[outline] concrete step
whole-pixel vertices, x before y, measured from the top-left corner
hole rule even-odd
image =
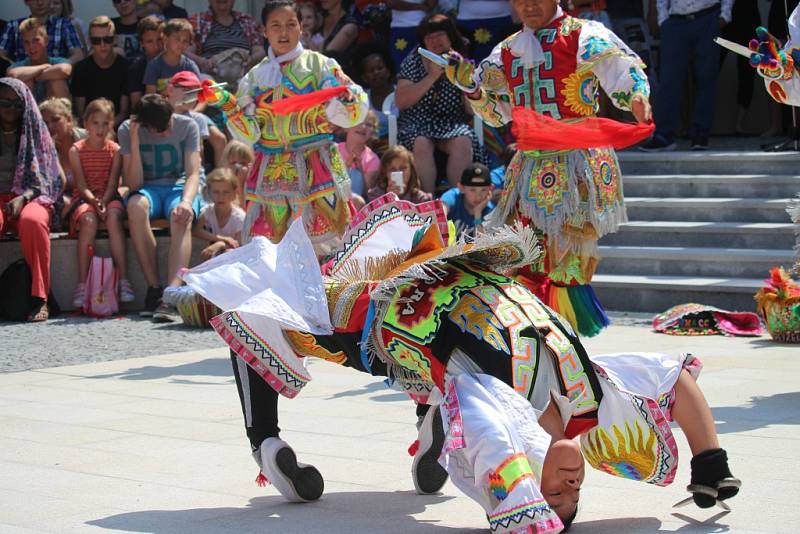
[[[706,222],[674,221],[634,221],[621,225],[618,232],[604,236],[600,241],[600,245],[633,246],[647,246],[654,245],[676,247],[720,247],[787,250],[792,248],[795,242],[793,225],[789,223]]]
[[[658,313],[678,304],[693,302],[711,305],[734,311],[755,311],[754,293],[763,285],[763,278],[741,278],[627,275],[595,274],[592,284],[601,303],[607,310]]]
[[[601,259],[597,273],[620,275],[626,274],[635,275],[645,273],[649,275],[692,276],[750,278],[767,277],[770,268],[777,266],[791,267],[795,261],[794,254],[792,250],[685,247],[634,246],[600,246]]]
[[[62,310],[67,311],[73,310],[72,301],[73,292],[78,282],[77,247],[77,240],[69,238],[51,239],[51,281],[53,294]],[[123,310],[128,311],[143,310],[147,285],[142,274],[130,239],[127,239],[127,259],[129,278],[137,299],[133,302],[125,304],[120,303]],[[9,264],[22,257],[19,241],[0,241],[0,273]],[[169,236],[156,236],[159,271],[162,284],[166,278],[167,256],[169,245]],[[95,253],[100,256],[111,256],[108,238],[102,238],[95,241]],[[199,253],[207,243],[194,238],[190,265],[196,265],[200,263]]]
[[[651,175],[676,174],[728,174],[732,173],[794,175],[800,167],[800,154],[794,152],[772,153],[758,151],[748,152],[720,151],[679,151],[655,153],[645,153],[631,148],[618,154],[623,174]]]
[[[791,199],[787,198],[773,199],[732,197],[688,198],[670,197],[666,198],[648,197],[634,197],[626,196],[625,203],[629,220],[672,220],[724,222],[791,222],[786,209]]]
[[[624,174],[623,179],[625,195],[629,197],[738,197],[761,198],[788,198],[794,196],[800,189],[800,175],[733,174],[709,175],[711,174],[697,175],[674,174],[652,175]]]

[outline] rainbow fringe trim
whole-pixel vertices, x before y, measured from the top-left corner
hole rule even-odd
[[[590,337],[596,335],[610,324],[610,320],[592,288],[590,284],[561,287],[551,284],[548,288],[545,304],[557,312],[567,320],[579,336]]]

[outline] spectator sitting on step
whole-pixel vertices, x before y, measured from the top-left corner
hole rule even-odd
[[[76,181],[73,197],[77,200],[70,218],[71,233],[78,233],[78,250],[79,282],[73,294],[73,306],[78,309],[83,306],[86,295],[86,282],[90,262],[89,247],[93,246],[100,223],[104,222],[108,232],[112,258],[119,275],[118,289],[120,302],[131,302],[136,298],[127,276],[126,243],[123,221],[125,209],[119,193],[121,164],[120,146],[109,138],[114,130],[115,110],[111,101],[102,98],[91,101],[86,107],[82,117],[89,136],[75,143],[70,151],[70,161]]]
[[[447,191],[442,195],[441,200],[446,206],[448,219],[453,221],[459,234],[474,235],[476,229],[482,226],[484,218],[496,207],[492,201],[493,186],[489,168],[480,163],[473,163],[463,172],[458,186]]]
[[[163,52],[163,44],[162,33],[164,22],[155,16],[149,16],[140,20],[137,26],[138,40],[143,54],[129,61],[129,68],[128,77],[131,109],[135,108],[141,98],[145,93],[144,79],[147,63]]]
[[[71,97],[67,81],[72,71],[72,65],[64,58],[53,56],[48,56],[48,36],[46,27],[37,18],[28,18],[19,25],[19,32],[26,54],[25,58],[12,64],[7,71],[8,76],[19,79],[30,87],[37,103],[49,97]]]
[[[200,256],[204,261],[233,248],[238,248],[239,244],[238,240],[244,224],[245,212],[237,203],[239,181],[234,172],[226,168],[219,168],[209,173],[204,190],[204,195],[211,204],[206,205],[200,215],[193,231],[195,237],[211,243],[201,251]]]
[[[213,167],[222,166],[222,154],[227,143],[227,138],[208,116],[193,109],[197,101],[197,92],[192,97],[186,92],[201,89],[201,82],[197,75],[190,71],[180,71],[171,77],[164,94],[168,99],[173,108],[174,113],[190,116],[197,124],[202,142],[207,140],[213,151]],[[204,178],[201,172],[201,184]]]
[[[31,307],[26,320],[34,322],[47,320],[49,316],[47,300],[50,289],[50,227],[58,219],[54,211],[59,202],[64,180],[54,145],[30,91],[25,84],[14,78],[0,78],[0,235],[8,231],[15,232],[19,236],[23,255],[31,273]]]
[[[117,132],[122,156],[124,181],[131,191],[126,200],[130,234],[143,275],[148,285],[145,303],[146,310],[154,311],[153,320],[159,322],[177,321],[176,309],[160,301],[163,291],[159,279],[155,239],[150,223],[153,219],[169,218],[170,246],[168,257],[167,282],[172,288],[182,285],[177,273],[188,265],[191,252],[191,221],[199,215],[200,201],[198,194],[200,165],[200,142],[198,128],[194,120],[189,117],[173,113],[172,105],[160,95],[144,95],[133,118],[125,121]]]
[[[363,198],[367,191],[374,186],[380,165],[380,161],[377,155],[369,148],[368,144],[373,136],[377,127],[377,118],[374,112],[369,111],[364,121],[360,124],[346,130],[346,140],[338,144],[338,148],[347,169],[351,184],[351,191],[354,200],[360,207],[365,203]]]
[[[137,14],[141,17],[157,15],[158,16],[162,16],[166,19],[181,18],[188,18],[188,12],[183,8],[174,5],[172,0],[152,0],[148,1],[138,1]]]
[[[71,82],[71,88],[78,116],[84,116],[84,109],[87,103],[100,98],[106,98],[111,101],[117,111],[113,132],[129,115],[129,106],[128,61],[115,52],[113,44],[115,40],[115,28],[113,22],[106,16],[98,16],[91,20],[89,26],[89,39],[93,48],[92,54],[75,65]]]
[[[86,28],[84,22],[80,19],[74,16],[74,8],[72,0],[52,0],[50,13],[54,17],[59,17],[70,22],[75,30],[77,36],[81,44],[81,49],[84,56],[89,52],[90,48],[88,42]]]
[[[245,196],[244,191],[245,185],[255,159],[255,155],[252,146],[241,141],[237,140],[231,140],[226,145],[222,155],[222,162],[224,167],[233,171],[238,180],[237,197],[237,202],[241,207],[245,207]]]
[[[133,59],[141,54],[141,49],[138,37],[138,24],[141,18],[137,14],[135,0],[112,0],[115,9],[120,16],[112,18],[116,31],[116,51],[121,55],[129,59]]]
[[[417,203],[426,202],[434,199],[432,194],[422,190],[420,180],[415,163],[413,154],[407,149],[401,145],[395,145],[386,151],[381,158],[379,170],[375,186],[367,191],[367,202],[371,201],[389,192],[395,193],[401,199]]]
[[[23,0],[30,12],[30,16],[10,21],[6,25],[0,37],[0,55],[11,62],[17,62],[26,58],[27,54],[24,48],[20,30],[20,25],[29,18],[35,19],[44,27],[48,38],[46,56],[67,59],[72,65],[84,57],[81,42],[71,21],[62,17],[50,16],[51,0]],[[19,2],[19,0],[5,0],[2,5],[7,6],[13,1]]]
[[[72,196],[75,186],[74,174],[71,167],[69,153],[74,143],[87,137],[87,132],[82,128],[75,126],[73,119],[72,106],[69,99],[61,97],[59,98],[50,98],[39,105],[40,112],[58,152],[59,162],[65,177],[63,192],[63,206],[62,219],[67,220],[73,206]]]
[[[163,30],[164,52],[148,62],[145,72],[144,83],[148,94],[164,91],[171,77],[176,73],[182,71],[190,71],[199,76],[200,71],[196,63],[185,54],[192,41],[192,25],[185,19],[172,19],[165,24]]]

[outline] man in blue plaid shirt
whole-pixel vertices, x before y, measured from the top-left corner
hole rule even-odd
[[[23,0],[31,13],[29,18],[37,18],[46,26],[49,39],[48,48],[48,56],[66,58],[73,64],[83,58],[83,53],[78,35],[71,21],[63,18],[49,15],[51,0]],[[19,30],[20,23],[29,17],[25,17],[13,21],[9,21],[0,38],[0,56],[13,63],[25,59],[26,55]]]

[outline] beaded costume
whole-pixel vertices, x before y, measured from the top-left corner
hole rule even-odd
[[[349,180],[345,165],[333,140],[332,125],[351,127],[363,121],[368,110],[367,95],[343,73],[336,61],[316,52],[304,50],[295,58],[280,65],[280,83],[270,87],[264,79],[269,62],[277,60],[268,57],[247,73],[240,82],[236,98],[224,91],[217,92],[217,100],[209,103],[219,106],[225,114],[229,131],[236,138],[254,146],[256,158],[245,188],[247,213],[242,234],[244,243],[257,234],[278,242],[293,218],[301,213],[312,242],[320,250],[335,243],[348,224],[350,191]],[[317,104],[296,112],[282,114],[280,108],[282,99],[339,86],[347,86],[354,98],[348,102],[336,98],[325,105]]]
[[[568,324],[522,285],[501,272],[532,262],[538,253],[533,229],[520,226],[477,237],[473,243],[451,243],[438,201],[417,207],[388,195],[366,206],[344,237],[344,243],[321,276],[312,246],[300,222],[293,223],[278,246],[258,237],[245,246],[215,258],[184,274],[186,283],[226,311],[211,322],[233,350],[284,396],[294,397],[310,379],[305,362],[309,356],[389,375],[409,393],[430,395],[429,402],[439,404],[446,435],[440,459],[456,485],[485,509],[492,532],[513,532],[529,526],[535,533],[558,532],[564,525],[540,492],[542,465],[551,440],[537,421],[550,402],[558,403],[568,437],[581,436],[581,446],[591,466],[613,475],[660,485],[671,484],[677,469],[677,447],[669,424],[675,384],[683,367],[695,374],[701,367],[694,357],[653,354],[619,354],[589,357]]]
[[[582,335],[594,335],[608,322],[589,285],[598,262],[597,239],[615,230],[626,218],[619,165],[613,149],[599,147],[582,150],[560,151],[519,151],[506,168],[504,192],[488,227],[500,225],[517,218],[529,223],[543,233],[545,253],[529,274],[538,295],[550,306],[562,313]],[[649,96],[649,87],[642,62],[619,38],[599,23],[566,16],[559,10],[552,22],[536,32],[528,28],[509,37],[495,47],[491,55],[480,63],[473,76],[479,90],[468,99],[475,111],[491,126],[500,126],[512,120],[512,107],[525,107],[563,121],[577,122],[598,112],[598,85],[604,89],[616,107],[629,111],[634,95]],[[528,66],[523,62],[525,49],[539,44],[542,57]]]

